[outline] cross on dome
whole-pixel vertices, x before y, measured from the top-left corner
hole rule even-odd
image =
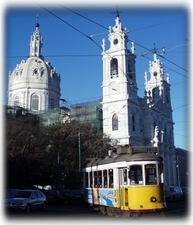
[[[38,22],[39,18],[37,13],[36,20],[36,26],[34,27],[39,28],[39,23]]]
[[[119,17],[119,13],[123,13],[119,11],[118,10],[118,6],[116,12],[112,12],[112,14],[116,14],[116,17],[120,18]]]

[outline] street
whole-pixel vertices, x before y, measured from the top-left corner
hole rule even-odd
[[[167,203],[167,209],[162,213],[148,213],[141,215],[137,217],[125,217],[124,215],[119,217],[111,217],[107,215],[103,215],[101,212],[94,211],[90,208],[87,208],[82,205],[70,205],[66,203],[59,205],[48,205],[45,212],[37,211],[39,212],[31,212],[30,214],[14,212],[7,215],[7,219],[16,221],[18,219],[26,219],[30,218],[30,221],[41,219],[51,221],[55,221],[57,217],[57,221],[65,219],[65,220],[79,221],[79,222],[83,220],[84,222],[89,221],[109,221],[113,222],[118,221],[127,221],[125,220],[140,221],[138,220],[147,221],[155,219],[158,221],[169,219],[176,222],[183,221],[190,218],[188,213],[189,205],[187,201],[177,201],[175,202],[171,202]]]

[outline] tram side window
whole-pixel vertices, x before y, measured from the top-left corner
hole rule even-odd
[[[102,171],[98,171],[98,187],[102,187]]]
[[[124,184],[127,185],[127,179],[128,181],[127,176],[127,169],[125,169],[123,170]]]
[[[164,183],[164,179],[163,170],[163,164],[158,164],[158,171],[159,179],[158,177],[159,184]]]
[[[132,165],[134,166],[130,166],[129,176],[130,182],[131,185],[138,184],[142,184],[142,166],[140,165]]]
[[[98,180],[97,171],[94,171],[94,187],[98,187],[98,183],[97,185],[98,181],[97,183]]]
[[[89,187],[89,173],[87,171],[85,174],[85,186],[88,187]]]
[[[113,178],[113,169],[109,169],[109,188],[113,188],[114,186],[114,184],[113,181],[114,183]]]
[[[107,188],[108,184],[107,179],[107,170],[104,170],[103,173],[103,187],[106,188]]]
[[[92,189],[93,185],[93,174],[94,173],[90,172],[90,186]]]
[[[145,178],[146,184],[155,184],[157,182],[156,173],[156,164],[147,164],[149,165],[145,165]]]

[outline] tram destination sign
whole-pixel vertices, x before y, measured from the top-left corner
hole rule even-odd
[[[137,153],[154,153],[155,154],[159,152],[159,151],[158,147],[154,147],[150,146],[151,147],[145,146],[131,146],[133,147],[129,147],[131,148],[131,152],[132,154]]]
[[[158,147],[148,146],[118,146],[117,150],[117,154],[124,154],[129,153],[127,154],[143,153],[149,153],[156,154],[156,153],[158,154],[159,153],[159,149]]]

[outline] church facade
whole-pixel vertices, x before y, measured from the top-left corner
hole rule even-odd
[[[170,86],[169,75],[164,73],[164,65],[160,62],[158,54],[154,50],[152,61],[149,62],[149,71],[144,73],[144,84],[145,94],[143,98],[138,96],[138,89],[136,79],[137,74],[135,68],[136,57],[135,52],[135,47],[133,42],[131,42],[131,48],[127,49],[128,33],[127,29],[122,27],[121,21],[118,14],[117,15],[115,21],[115,25],[109,28],[108,41],[109,39],[109,47],[107,50],[105,39],[102,40],[102,46],[103,50],[102,54],[103,64],[103,79],[102,86],[103,98],[101,103],[103,112],[103,132],[111,138],[113,146],[123,145],[142,146],[154,146],[159,147],[159,154],[164,158],[165,170],[166,183],[171,184],[176,184],[176,167],[175,148],[174,144],[172,111],[170,95]]]

